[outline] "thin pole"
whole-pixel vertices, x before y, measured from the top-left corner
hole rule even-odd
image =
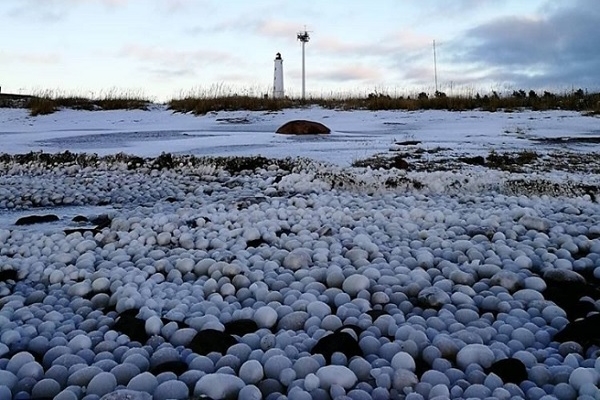
[[[436,94],[438,93],[438,89],[437,70],[436,49],[435,40],[433,40],[433,46],[434,64],[434,72],[435,86],[435,90]]]
[[[302,98],[304,101],[305,97],[305,44],[309,41],[310,37],[307,31],[306,30],[303,32],[299,32],[297,35],[297,39],[301,41],[302,43]]]
[[[304,101],[305,97],[305,43],[306,42],[302,41],[302,98]]]

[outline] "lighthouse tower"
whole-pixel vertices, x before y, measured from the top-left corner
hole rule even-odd
[[[273,94],[273,98],[278,99],[283,98],[284,96],[283,70],[283,61],[280,53],[277,53],[274,62],[274,73]]]

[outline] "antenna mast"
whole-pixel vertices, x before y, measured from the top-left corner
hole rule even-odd
[[[433,47],[434,65],[434,72],[435,86],[435,90],[436,96],[438,92],[438,88],[437,69],[436,48],[436,44],[434,39],[433,41]]]
[[[302,44],[302,98],[304,101],[305,97],[305,45],[310,39],[310,37],[306,29],[302,32],[297,33],[297,38]]]

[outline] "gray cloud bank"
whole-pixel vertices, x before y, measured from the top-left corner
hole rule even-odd
[[[562,2],[550,2],[537,18],[507,17],[496,19],[468,30],[463,36],[449,44],[450,61],[455,64],[476,65],[479,77],[491,82],[508,84],[521,88],[565,88],[573,86],[596,90],[600,88],[600,46],[598,42],[600,35],[600,3],[596,0],[573,0]]]

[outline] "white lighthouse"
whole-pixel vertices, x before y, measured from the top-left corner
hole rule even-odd
[[[280,53],[277,53],[274,62],[274,73],[273,94],[273,98],[278,99],[283,98],[284,96],[283,70],[283,61]]]

